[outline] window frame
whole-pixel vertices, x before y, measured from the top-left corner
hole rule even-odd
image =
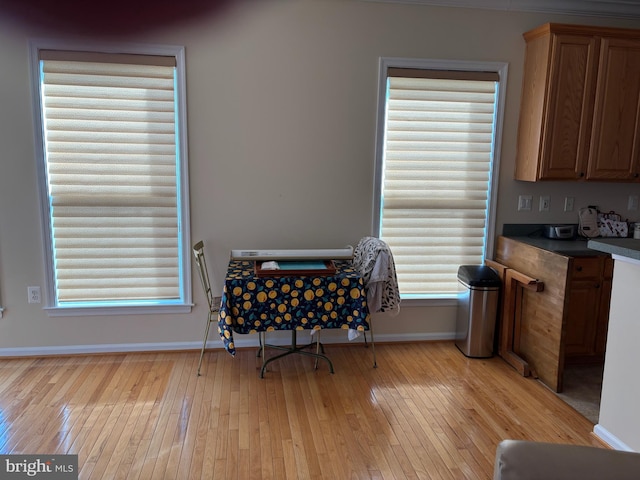
[[[460,71],[489,71],[497,73],[499,78],[497,87],[498,91],[495,109],[495,132],[493,142],[493,155],[491,169],[491,178],[488,189],[487,225],[486,230],[484,257],[494,250],[497,201],[503,125],[508,68],[508,63],[502,62],[467,61],[386,57],[381,57],[379,61],[378,95],[375,148],[375,161],[373,195],[372,236],[380,236],[382,208],[382,185],[384,174],[384,165],[386,101],[388,70],[394,68]],[[423,297],[402,298],[403,303],[412,306],[428,305],[433,306],[446,306],[456,304],[457,295],[437,295],[425,293]]]
[[[136,314],[161,314],[190,313],[192,306],[190,221],[187,134],[185,59],[185,50],[184,46],[110,43],[75,42],[46,39],[30,39],[29,44],[30,81],[31,85],[37,180],[40,212],[41,232],[45,268],[44,309],[49,316],[123,315]],[[42,120],[42,111],[39,56],[40,50],[69,50],[81,52],[95,52],[100,53],[169,56],[174,57],[176,62],[176,119],[177,123],[176,150],[178,157],[176,164],[177,173],[178,203],[179,245],[180,299],[170,302],[160,300],[156,303],[148,302],[137,305],[128,304],[124,301],[119,305],[106,305],[102,302],[96,302],[95,306],[58,305],[56,300],[54,256],[48,192],[47,163],[44,142],[44,128]]]

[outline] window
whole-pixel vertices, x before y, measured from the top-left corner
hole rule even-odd
[[[433,298],[454,298],[458,293],[457,273],[459,265],[483,263],[486,251],[492,249],[492,239],[494,203],[491,199],[497,169],[504,86],[506,82],[506,64],[429,61],[419,61],[404,59],[381,59],[376,164],[374,233],[388,243],[394,255],[402,299]]]
[[[191,304],[189,232],[183,49],[176,47],[122,49],[110,47],[90,50],[32,42],[31,48],[42,219],[47,267],[47,305],[53,314],[188,312]]]

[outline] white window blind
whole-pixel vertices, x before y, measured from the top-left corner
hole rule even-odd
[[[42,124],[50,227],[52,266],[56,306],[79,304],[134,305],[138,302],[184,302],[183,275],[181,257],[180,173],[176,91],[176,57],[132,54],[106,54],[39,50]]]
[[[383,161],[381,187],[379,236],[389,244],[394,255],[400,291],[404,298],[454,295],[459,291],[457,272],[460,265],[482,263],[484,259],[495,128],[498,74],[493,72],[477,72],[399,69],[390,68],[387,72]]]

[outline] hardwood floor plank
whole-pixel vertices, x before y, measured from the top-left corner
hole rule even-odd
[[[593,425],[535,379],[522,377],[499,358],[466,359],[450,341],[377,345],[378,368],[372,368],[371,352],[361,344],[325,346],[336,372],[332,375],[323,361],[315,370],[312,358],[292,355],[271,364],[263,379],[258,378],[261,361],[254,349],[239,350],[235,358],[220,350],[205,353],[201,377],[195,376],[199,352],[145,353],[62,358],[10,359],[0,360],[0,453],[75,453],[79,455],[80,479],[274,479],[485,479],[491,476],[496,446],[504,437],[592,446]]]
[[[136,406],[140,390],[146,381],[145,374],[145,367],[137,368],[137,364],[124,362],[121,368],[122,371],[118,381],[118,387],[114,390],[119,390],[120,392],[110,416],[103,428],[103,434],[102,441],[98,442],[99,448],[90,458],[96,457],[92,469],[102,473],[102,478],[114,478],[126,446],[131,436],[131,432],[126,430],[127,425]],[[101,454],[102,451],[110,451],[112,455]],[[90,462],[86,462],[85,467],[89,466]],[[135,420],[131,419],[131,423]]]
[[[125,478],[135,479],[140,478],[141,472],[147,463],[146,458],[156,427],[167,382],[169,381],[173,364],[161,355],[153,364],[149,376],[150,382],[146,396],[142,397],[142,407],[141,414],[129,439],[129,447],[128,452],[121,464],[123,471],[119,472],[122,476],[126,471],[126,466],[131,465]]]
[[[151,417],[153,404],[160,398],[164,383],[154,380],[163,373],[166,375],[166,363],[159,359],[145,366],[143,375],[137,381],[128,401],[128,408],[130,412],[118,443],[114,451],[110,465],[105,471],[103,477],[108,479],[107,475],[111,475],[111,478],[122,479],[132,476],[134,462],[139,453],[142,444],[147,423]]]
[[[192,426],[192,439],[191,448],[187,447],[185,448],[191,450],[190,461],[187,468],[186,461],[181,457],[180,478],[198,479],[202,477],[204,464],[203,459],[205,452],[207,434],[209,429],[209,425],[211,420],[211,408],[212,382],[199,382],[196,402],[200,407],[196,410],[198,413],[198,418],[196,422],[190,422]]]

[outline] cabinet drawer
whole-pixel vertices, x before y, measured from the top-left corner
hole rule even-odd
[[[575,257],[571,265],[571,277],[574,278],[600,277],[602,268],[600,258],[596,257]]]

